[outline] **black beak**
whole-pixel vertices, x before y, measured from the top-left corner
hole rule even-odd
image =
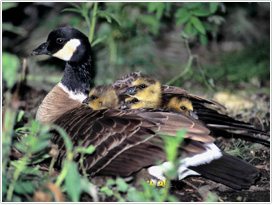
[[[46,55],[50,55],[50,53],[47,49],[48,46],[48,42],[44,42],[46,43],[41,44],[39,47],[32,51],[31,55],[33,56],[37,55],[41,55],[45,54]]]
[[[87,104],[89,103],[89,97],[88,97],[81,102]]]
[[[136,87],[132,87],[128,88],[125,92],[125,94],[130,95],[134,95],[138,92],[136,92]]]
[[[198,117],[196,113],[192,111],[189,111],[190,116],[196,119],[198,119]]]
[[[124,110],[132,108],[130,106],[130,102],[128,101],[124,103],[123,103],[120,108],[120,109]]]

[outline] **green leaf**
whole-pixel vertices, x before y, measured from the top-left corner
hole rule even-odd
[[[111,18],[116,22],[120,25],[118,26],[121,26],[121,22],[119,20],[116,16],[117,15],[111,14]]]
[[[68,8],[64,9],[60,12],[73,12],[82,14],[82,11],[78,9],[74,8]]]
[[[106,182],[107,186],[111,186],[115,184],[115,180],[111,179],[107,180],[107,184]]]
[[[176,138],[176,143],[179,144],[182,142],[184,137],[186,133],[186,130],[185,129],[181,129],[183,130],[179,130],[177,133]]]
[[[2,197],[6,195],[9,184],[9,182],[7,178],[7,176],[5,176],[2,172]]]
[[[157,3],[160,3],[158,2],[149,2],[148,5],[148,13],[151,13],[155,11],[157,7]]]
[[[30,182],[25,182],[27,181],[21,182],[23,181],[17,181],[16,184],[15,188],[14,186],[14,191],[19,194],[30,194],[34,193],[34,188],[32,183]]]
[[[77,165],[75,162],[71,161],[65,161],[64,168],[67,169],[67,173],[65,177],[65,186],[67,189],[67,191],[68,195],[73,202],[78,202],[80,197],[81,191],[82,189],[79,182],[80,180],[80,176],[78,172]]]
[[[26,152],[28,148],[29,147],[27,147],[24,145],[20,143],[15,143],[14,145],[16,149],[17,149],[22,153],[26,153]]]
[[[188,22],[185,27],[184,29],[187,34],[192,34],[192,24],[189,22]]]
[[[22,118],[24,114],[24,111],[22,110],[20,110],[17,116],[17,122],[21,121]]]
[[[81,10],[81,7],[77,4],[73,2],[68,2],[68,3],[79,10]]]
[[[214,81],[211,77],[208,81],[211,86],[215,88],[215,86]]]
[[[2,26],[2,30],[11,32],[15,34],[20,35],[24,37],[26,37],[28,34],[26,30],[20,27],[14,26],[13,24],[9,23],[3,23]]]
[[[95,148],[93,145],[91,145],[84,151],[88,154],[92,154],[94,152]]]
[[[192,16],[191,21],[194,26],[200,33],[205,34],[206,32],[206,31],[202,23],[199,19],[200,18],[194,17],[193,18]]]
[[[30,149],[31,154],[34,154],[38,152],[43,150],[44,149],[49,146],[50,142],[49,144],[49,141],[42,141],[37,138],[35,139],[36,138],[32,139],[31,146],[31,151]]]
[[[3,51],[2,58],[2,70],[3,78],[7,83],[8,88],[12,88],[13,86],[19,78],[19,75],[17,74],[17,70],[19,67],[20,63],[18,57],[14,55],[4,52]]]
[[[185,23],[190,19],[191,15],[187,9],[188,8],[180,8],[180,10],[179,8],[175,14],[176,20],[177,18],[176,22],[176,25],[180,25]]]
[[[139,17],[139,21],[145,25],[148,26],[148,27],[153,34],[156,35],[158,34],[158,32],[160,25],[158,21],[154,16],[146,15],[142,15]]]
[[[128,186],[126,182],[125,183],[124,179],[120,178],[117,178],[116,181],[117,186],[117,190],[123,192],[127,192],[128,188]]]
[[[14,202],[22,202],[22,198],[16,195],[13,195],[11,201]]]
[[[189,7],[188,8],[192,9],[200,7],[204,4],[200,2],[190,2],[185,4]]]
[[[200,42],[203,43],[201,44],[206,46],[208,41],[207,36],[202,34],[200,36]]]
[[[209,16],[211,14],[210,11],[204,8],[198,8],[200,9],[192,10],[191,12],[193,15],[198,16]]]
[[[148,4],[148,13],[151,13],[156,11],[156,17],[159,21],[160,20],[163,14],[164,9],[165,7],[165,3],[163,2],[151,2],[149,3]]]
[[[171,162],[174,162],[175,158],[176,160],[178,148],[180,145],[186,132],[186,130],[181,130],[177,132],[176,137],[168,136],[164,136],[163,139],[165,143],[165,151],[167,156],[167,160]]]
[[[17,6],[18,3],[12,2],[3,2],[2,5],[2,11],[4,11]]]
[[[98,38],[92,42],[91,46],[93,47],[101,42],[102,42],[108,37],[104,36],[102,38]]]
[[[32,121],[31,126],[29,129],[30,129],[30,135],[34,136],[38,131],[40,128],[40,123],[37,121]]]
[[[175,196],[169,195],[167,198],[169,202],[178,202],[179,201]]]
[[[40,175],[41,172],[39,171],[40,167],[40,165],[38,165],[34,167],[28,167],[26,166],[22,172],[23,173],[29,175],[37,176]]]
[[[206,22],[203,22],[203,25],[207,32],[208,31],[212,31],[213,27],[211,26],[212,25]]]
[[[106,19],[108,23],[112,23],[112,19],[113,20],[119,24],[120,27],[121,25],[121,24],[119,20],[115,15],[110,13],[110,12],[104,10],[102,11],[103,10],[98,10],[97,13],[98,16],[102,18],[105,18]]]
[[[107,187],[103,187],[99,190],[102,192],[106,193],[107,196],[112,196],[113,195],[113,191]]]
[[[65,130],[60,127],[56,126],[57,131],[59,132],[61,136],[64,140],[66,149],[68,150],[66,151],[72,151],[73,147],[73,144],[70,138],[66,132],[65,131]]]
[[[217,11],[219,3],[217,2],[209,2],[209,6],[210,10],[211,13],[215,13]]]
[[[110,13],[106,11],[99,10],[97,13],[99,17],[104,18],[110,23],[112,22],[111,19]]]

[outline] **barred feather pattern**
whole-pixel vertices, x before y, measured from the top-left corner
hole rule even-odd
[[[169,113],[158,111],[151,112],[144,109],[136,111],[134,110],[124,111],[112,109],[94,111],[84,104],[79,107],[71,110],[67,112],[57,119],[54,123],[64,128],[70,137],[74,146],[83,145],[85,148],[92,144],[95,148],[95,152],[84,156],[84,166],[90,176],[98,174],[108,175],[127,176],[139,170],[144,167],[147,167],[166,160],[164,149],[164,143],[160,135],[166,135],[169,137],[175,137],[177,131],[182,128],[186,128],[187,132],[184,143],[180,147],[180,156],[184,157],[193,155],[197,153],[201,153],[205,151],[204,143],[211,143],[215,140],[209,134],[209,130],[201,125],[195,123],[189,117],[173,113]],[[60,167],[66,153],[62,137],[57,136],[53,139],[53,143],[59,146],[60,153],[56,162],[56,166]],[[74,158],[79,161],[79,155]],[[82,168],[79,163],[80,170]]]

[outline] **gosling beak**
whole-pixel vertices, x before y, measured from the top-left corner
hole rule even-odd
[[[193,111],[189,111],[190,116],[196,119],[198,119],[198,118],[197,114]]]
[[[134,86],[135,87],[131,87],[126,90],[124,94],[130,95],[134,95],[138,92],[136,92],[136,87]]]
[[[48,42],[44,42],[46,43],[41,44],[38,48],[34,49],[31,54],[32,56],[39,55],[43,55],[43,54],[47,55],[51,55],[51,53],[47,50],[48,44]]]
[[[86,98],[81,102],[87,104],[89,103],[89,97]]]
[[[131,108],[130,103],[128,100],[127,102],[123,103],[120,108],[120,109],[124,110],[129,109]]]

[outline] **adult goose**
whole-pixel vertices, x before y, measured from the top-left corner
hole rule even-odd
[[[87,37],[82,33],[74,28],[62,27],[52,31],[45,42],[32,52],[33,56],[44,54],[59,58],[66,61],[65,71],[61,80],[47,95],[38,109],[36,119],[42,123],[53,123],[65,129],[75,146],[80,145],[85,146],[94,145],[96,152],[84,156],[84,166],[89,177],[101,175],[119,176],[123,177],[128,176],[144,168],[148,169],[149,173],[157,178],[162,178],[162,166],[154,166],[159,161],[167,165],[166,156],[164,149],[164,142],[161,135],[165,135],[170,138],[175,137],[177,131],[183,128],[187,130],[183,142],[179,144],[179,157],[181,157],[178,170],[180,179],[190,174],[200,174],[213,180],[224,184],[235,189],[248,189],[259,176],[259,170],[241,159],[224,153],[213,143],[214,139],[209,134],[210,130],[193,121],[190,117],[180,114],[142,109],[138,110],[130,110],[108,109],[94,110],[82,102],[87,97],[90,90],[91,48]],[[52,141],[60,150],[54,167],[61,169],[62,160],[66,155],[65,147],[61,137],[55,136]],[[115,85],[123,91],[122,84],[127,84],[125,78],[121,78]],[[76,156],[74,160],[78,161],[80,156]]]

